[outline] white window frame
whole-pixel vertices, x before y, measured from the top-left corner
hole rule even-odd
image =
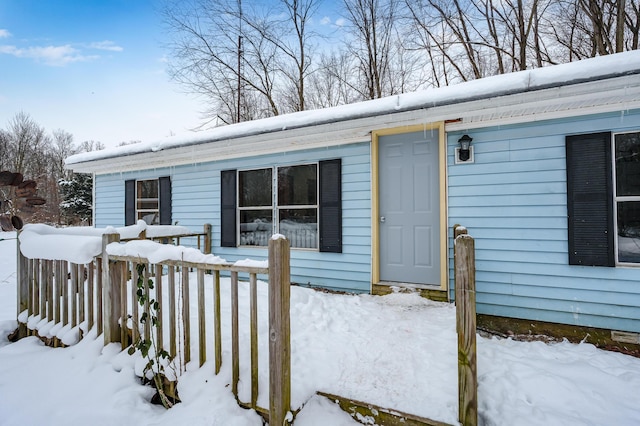
[[[242,237],[241,239],[242,229],[241,212],[246,211],[271,210],[272,214],[271,230],[271,234],[275,233],[275,221],[273,216],[274,214],[274,186],[275,182],[274,171],[274,167],[257,167],[259,168],[241,169],[243,170],[238,169],[236,172],[237,187],[236,192],[236,222],[238,225],[236,231],[236,239],[239,247],[246,247],[250,248],[252,247],[261,248],[266,247],[262,245],[242,244]],[[242,207],[240,201],[240,196],[242,189],[240,175],[241,173],[246,172],[262,170],[266,170],[271,169],[271,205],[260,206]]]
[[[236,221],[237,225],[236,236],[239,247],[250,248],[263,248],[267,246],[259,245],[243,245],[241,242],[241,211],[262,210],[271,209],[272,213],[272,223],[271,230],[272,234],[279,233],[279,225],[280,210],[309,209],[315,209],[316,213],[316,236],[315,247],[311,248],[296,247],[292,241],[291,248],[298,250],[319,251],[320,242],[319,239],[319,213],[319,193],[320,189],[319,174],[319,162],[304,162],[290,164],[266,167],[260,167],[245,169],[238,169],[236,178],[238,183],[236,193]],[[316,177],[316,203],[312,205],[279,205],[278,194],[278,172],[280,168],[289,167],[307,166],[310,165],[315,165]],[[244,172],[271,169],[271,206],[262,206],[240,207],[240,196],[242,188],[240,182],[240,173]]]
[[[139,220],[145,220],[141,217],[154,213],[156,219],[150,224],[156,225],[160,223],[160,189],[159,178],[153,179],[140,179],[136,180],[135,185],[135,206],[136,222]],[[157,198],[140,198],[138,193],[139,183],[142,182],[150,182],[155,180],[157,188]],[[139,209],[139,202],[151,202],[155,201],[157,205],[157,209]]]
[[[636,133],[640,134],[640,129],[638,130],[612,133],[611,146],[612,176],[613,213],[614,231],[615,232],[614,236],[615,266],[621,266],[640,267],[640,262],[636,263],[630,262],[623,262],[619,260],[619,240],[618,217],[618,202],[640,202],[640,195],[636,196],[617,196],[617,180],[616,157],[616,136],[619,135]]]
[[[273,190],[275,198],[274,203],[274,211],[275,217],[274,221],[276,233],[280,233],[280,210],[292,210],[315,209],[316,215],[315,247],[297,247],[295,241],[290,241],[292,248],[314,251],[319,251],[319,213],[319,162],[310,162],[308,163],[299,163],[288,165],[279,166],[275,167],[275,180]],[[279,205],[278,194],[278,180],[277,182],[278,169],[286,167],[292,167],[309,166],[311,165],[315,165],[316,186],[315,191],[316,197],[316,203],[312,205]]]

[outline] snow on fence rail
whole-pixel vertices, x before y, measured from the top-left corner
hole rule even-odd
[[[222,363],[220,291],[220,271],[228,271],[231,278],[231,322],[232,390],[240,405],[254,409],[277,424],[284,424],[290,409],[290,335],[289,304],[290,268],[289,241],[282,236],[273,236],[268,244],[269,256],[267,262],[243,261],[232,264],[220,258],[192,248],[160,244],[147,240],[138,240],[123,244],[121,238],[126,232],[120,233],[112,228],[100,235],[100,253],[88,259],[75,255],[76,261],[27,257],[25,252],[39,253],[34,247],[55,244],[51,232],[18,239],[18,318],[23,335],[37,334],[55,346],[73,344],[95,327],[97,335],[103,334],[105,345],[116,342],[124,349],[142,336],[148,341],[154,332],[157,350],[166,349],[173,358],[180,357],[185,364],[191,360],[192,340],[197,340],[199,366],[207,360],[205,304],[204,298],[205,274],[213,274],[213,325],[215,374],[219,373]],[[258,355],[257,278],[260,274],[269,275],[269,410],[258,407]],[[248,275],[250,290],[250,344],[251,390],[250,402],[241,402],[238,396],[239,368],[238,274]],[[191,320],[190,270],[196,271],[197,281],[197,329],[192,335]],[[138,265],[144,265],[143,290],[147,303],[141,308],[138,304]],[[141,322],[142,316],[150,317],[150,297],[158,303],[158,320],[152,329],[149,321]],[[211,246],[205,225],[205,252]],[[174,238],[175,234],[166,236],[155,234],[156,239]],[[148,284],[150,278],[154,284],[152,290]],[[64,234],[62,238],[69,239],[72,235]],[[54,257],[49,250],[46,257]],[[25,246],[35,246],[21,250]]]

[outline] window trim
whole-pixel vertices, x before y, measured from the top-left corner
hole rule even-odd
[[[640,195],[632,196],[617,196],[617,180],[616,157],[616,136],[619,135],[636,133],[640,135],[640,129],[631,131],[613,132],[611,134],[610,146],[611,152],[611,160],[612,204],[612,216],[614,235],[614,252],[615,266],[626,267],[640,267],[640,262],[636,263],[632,262],[623,262],[619,260],[619,240],[618,217],[618,202],[627,202],[640,201]]]
[[[138,221],[137,216],[138,212],[137,203],[137,181],[157,180],[158,184],[158,225],[172,225],[172,189],[171,176],[159,176],[161,177],[146,179],[133,179],[125,180],[124,197],[124,222],[125,226],[135,225]]]
[[[242,226],[241,213],[243,212],[252,211],[271,210],[271,229],[270,234],[274,234],[275,230],[273,214],[274,212],[274,191],[273,187],[274,183],[274,166],[270,167],[262,167],[242,169],[236,169],[236,180],[235,201],[236,205],[235,214],[235,220],[237,225],[235,231],[235,238],[237,243],[237,247],[248,248],[264,248],[268,246],[264,245],[256,245],[242,244],[242,240],[241,236],[242,232]],[[240,175],[244,172],[259,171],[262,170],[271,170],[271,185],[270,198],[271,204],[262,206],[241,206],[241,199],[240,194],[242,189]]]
[[[136,223],[140,220],[145,220],[140,217],[140,213],[144,213],[148,214],[155,213],[157,214],[157,218],[156,223],[147,224],[149,225],[160,224],[160,212],[161,208],[160,201],[160,182],[158,178],[154,178],[150,179],[135,179],[135,193],[134,197],[135,203],[135,215]],[[138,193],[139,187],[140,182],[156,182],[157,188],[157,198],[141,198]],[[157,206],[157,209],[139,209],[139,202],[152,202],[155,201]]]
[[[236,179],[238,183],[236,189],[236,223],[241,225],[241,220],[240,216],[242,211],[271,210],[272,214],[271,233],[275,234],[280,232],[280,210],[305,209],[316,209],[316,238],[315,247],[291,247],[291,249],[313,251],[320,251],[320,202],[319,198],[320,182],[320,165],[318,161],[281,165],[275,165],[267,167],[261,167],[242,169],[236,169]],[[279,205],[278,194],[278,172],[280,168],[304,166],[315,165],[316,185],[316,205]],[[243,172],[271,169],[271,205],[244,207],[240,207],[240,194],[241,190],[240,177],[240,173]],[[244,245],[240,243],[241,239],[241,231],[240,226],[237,226],[236,235],[237,246],[244,248],[264,248],[267,246],[257,245]]]
[[[280,214],[281,210],[293,210],[314,209],[316,218],[315,222],[316,226],[315,239],[315,247],[291,247],[299,250],[320,251],[320,221],[319,188],[319,163],[317,162],[299,163],[287,165],[274,166],[275,172],[272,176],[274,180],[272,189],[273,191],[274,215],[274,233],[282,233],[280,229]],[[315,166],[315,199],[316,203],[312,205],[294,205],[296,204],[282,205],[279,204],[279,181],[278,177],[280,168],[300,167],[301,166]]]
[[[318,167],[318,230],[319,238],[317,252],[343,253],[343,213],[342,158],[336,157],[317,161]],[[239,229],[237,209],[238,197],[238,169],[221,169],[220,177],[220,246],[229,248],[248,247],[258,248],[258,246],[240,246],[237,240]]]

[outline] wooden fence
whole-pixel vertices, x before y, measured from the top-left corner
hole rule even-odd
[[[454,228],[454,257],[456,322],[458,341],[458,385],[459,407],[459,421],[464,426],[476,426],[478,421],[477,377],[476,340],[476,307],[475,284],[475,246],[474,239],[467,233],[467,229],[457,224]]]
[[[84,323],[85,332],[96,328],[97,335],[103,334],[105,345],[116,341],[124,349],[141,334],[148,340],[153,332],[158,348],[166,349],[172,358],[181,355],[186,364],[191,360],[191,319],[190,270],[195,272],[197,283],[197,354],[200,367],[207,361],[207,325],[213,323],[213,357],[216,375],[220,372],[222,361],[222,337],[220,272],[230,273],[232,391],[240,405],[255,410],[276,425],[287,424],[290,407],[290,264],[289,241],[285,239],[271,239],[268,243],[268,267],[237,266],[232,264],[210,264],[171,260],[150,264],[148,260],[140,257],[107,255],[107,245],[119,241],[119,234],[104,234],[102,254],[88,264],[80,265],[61,260],[26,259],[18,250],[18,315],[28,335],[36,332],[26,325],[31,320],[45,321],[55,326],[75,328]],[[474,242],[463,227],[455,226],[454,231],[454,264],[458,342],[459,420],[464,426],[477,424],[477,386],[475,300],[475,265]],[[258,354],[257,275],[269,276],[269,409],[258,407]],[[240,379],[239,320],[239,274],[248,276],[249,292],[251,397],[249,402],[240,401],[237,393]],[[163,312],[153,330],[146,321],[140,329],[140,319],[143,314],[151,315],[149,304],[139,308],[137,296],[138,265],[143,265],[144,294],[158,301],[159,311]],[[213,319],[208,321],[205,316],[205,274],[213,274]],[[147,284],[151,276],[155,279],[153,290]],[[205,253],[210,245],[210,238],[205,238]],[[61,343],[54,338],[51,342],[54,346]],[[168,301],[162,297],[166,291]]]
[[[98,335],[103,334],[105,345],[116,342],[124,349],[137,340],[139,332],[148,341],[153,335],[157,348],[167,350],[171,357],[181,358],[185,364],[191,361],[192,341],[190,303],[193,297],[190,293],[190,271],[194,271],[197,278],[197,334],[198,363],[201,367],[207,360],[207,325],[212,323],[213,327],[215,373],[219,374],[222,363],[222,323],[220,301],[220,272],[227,271],[231,279],[231,318],[232,390],[241,406],[254,409],[275,424],[287,424],[287,415],[290,410],[290,322],[289,318],[290,272],[290,253],[288,239],[270,239],[268,245],[269,254],[268,267],[238,266],[231,264],[213,264],[171,260],[150,264],[148,260],[138,257],[109,255],[106,248],[108,244],[119,241],[119,234],[104,234],[102,255],[84,266],[61,260],[26,259],[18,250],[18,296],[19,316],[28,335],[36,332],[27,326],[29,320],[44,320],[54,326],[74,328],[83,323],[83,330],[88,331],[95,327]],[[258,342],[257,275],[269,275],[269,409],[258,407]],[[239,326],[239,298],[238,293],[239,275],[248,276],[249,290],[251,398],[249,402],[239,401],[238,384],[240,379]],[[213,274],[213,319],[208,321],[205,314],[205,274]],[[153,297],[158,304],[159,319],[153,329],[148,320],[141,325],[141,315],[151,316],[149,301]],[[144,306],[138,306],[138,265],[144,265],[142,281],[146,298]],[[148,285],[150,277],[154,279],[153,290]],[[55,338],[50,341],[55,346],[61,343]],[[168,294],[166,302],[162,294]]]

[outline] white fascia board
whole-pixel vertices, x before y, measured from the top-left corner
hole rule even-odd
[[[538,92],[529,93],[522,97],[522,105],[504,104],[497,104],[489,108],[479,109],[472,108],[462,113],[456,122],[447,123],[445,127],[446,131],[462,131],[493,126],[500,126],[546,120],[631,110],[640,108],[640,81],[634,80],[634,86],[626,85],[609,86],[602,88],[597,92],[581,91],[581,93],[567,94],[557,93],[561,96],[552,96]],[[595,89],[593,86],[586,89]]]
[[[76,172],[90,171],[100,174],[157,168],[226,160],[235,158],[250,157],[280,152],[294,151],[313,148],[317,146],[327,147],[367,141],[371,138],[365,133],[361,135],[357,132],[343,133],[338,137],[331,138],[331,132],[316,133],[314,129],[314,136],[323,136],[320,140],[315,140],[303,135],[294,135],[292,131],[287,131],[214,142],[186,146],[154,152],[148,152],[69,165]]]
[[[607,80],[593,81],[570,85],[463,102],[353,119],[327,124],[313,125],[218,141],[204,142],[153,152],[147,152],[72,164],[67,166],[77,172],[92,172],[100,174],[165,167],[302,150],[371,141],[370,134],[373,130],[421,124],[425,125],[442,121],[457,120],[446,124],[446,131],[458,131],[498,125],[512,124],[640,108],[640,80],[636,74]]]
[[[555,111],[538,112],[524,116],[508,117],[496,117],[489,120],[477,121],[467,121],[463,120],[458,122],[450,123],[445,124],[445,131],[450,132],[471,130],[493,126],[508,126],[508,125],[529,123],[537,121],[575,117],[580,116],[631,110],[636,109],[640,109],[640,100],[634,102],[626,103],[622,106],[609,104],[610,105],[585,106],[578,109],[574,108],[569,110]]]
[[[153,152],[148,152],[98,160],[82,163],[75,163],[67,166],[77,172],[91,172],[103,174],[166,167],[271,154],[276,153],[328,147],[365,142],[370,142],[372,129],[392,127],[414,124],[419,121],[423,121],[426,115],[424,110],[416,110],[401,113],[292,129],[213,142],[206,142]]]

